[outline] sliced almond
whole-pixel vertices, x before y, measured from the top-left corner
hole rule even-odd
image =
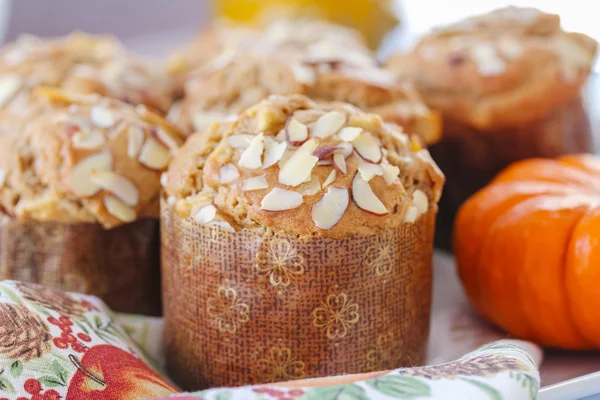
[[[167,197],[167,204],[169,205],[171,205],[175,204],[176,200],[176,197],[173,195],[171,195]]]
[[[152,133],[156,139],[173,152],[175,152],[179,147],[178,141],[168,132],[160,127],[156,127],[152,129]]]
[[[229,145],[230,146],[237,149],[244,150],[248,148],[249,147],[252,140],[255,136],[254,135],[244,134],[240,134],[236,135],[233,135],[227,138],[227,141]]]
[[[340,153],[345,157],[343,158],[348,158],[352,153],[354,148],[352,144],[347,142],[343,142],[336,145],[340,149],[335,151],[337,152],[335,153]]]
[[[120,220],[124,222],[133,222],[136,218],[136,213],[135,209],[129,206],[119,199],[111,195],[106,195],[103,200],[104,205],[108,213]]]
[[[412,205],[413,205],[417,208],[419,215],[426,213],[429,207],[429,201],[427,196],[422,190],[418,189],[416,189],[413,194],[412,197],[413,198]]]
[[[411,223],[416,221],[419,215],[419,214],[418,210],[416,206],[409,206],[404,217],[404,222],[406,222]]]
[[[106,142],[104,135],[98,132],[93,132],[79,131],[72,136],[72,144],[73,148],[89,150],[97,149],[103,146]]]
[[[316,148],[318,143],[315,139],[310,139],[301,146],[287,161],[279,171],[279,182],[285,185],[296,187],[311,175],[312,171],[318,160],[318,157],[313,156],[312,154]]]
[[[302,194],[304,196],[311,196],[316,194],[321,190],[321,186],[317,178],[313,178],[308,181],[302,184],[297,187],[298,192]]]
[[[296,208],[303,203],[303,198],[301,194],[297,192],[279,188],[274,188],[261,200],[261,209],[269,211],[282,211]]]
[[[338,137],[342,140],[346,142],[351,142],[357,138],[363,131],[363,129],[359,127],[343,127],[338,133]]]
[[[338,223],[344,214],[349,202],[348,190],[345,188],[329,187],[323,196],[312,208],[311,214],[313,221],[318,228],[326,230],[330,229]]]
[[[261,160],[264,149],[264,135],[265,134],[261,133],[255,136],[254,136],[250,143],[250,145],[242,154],[238,163],[239,166],[244,168],[251,169],[257,169],[262,167],[262,160]]]
[[[325,159],[323,160],[319,160],[317,163],[317,165],[324,166],[328,166],[333,165],[333,160],[331,159]]]
[[[278,167],[281,168],[285,165],[285,164],[291,157],[295,152],[296,151],[292,151],[288,146],[284,152],[284,153],[281,158],[278,162]]]
[[[6,181],[7,174],[5,170],[1,169],[0,170],[0,190],[3,187]]]
[[[286,126],[286,138],[289,143],[294,146],[301,146],[308,138],[308,127],[304,124],[303,124],[292,118],[288,122]]]
[[[242,191],[251,191],[265,189],[269,187],[265,174],[260,176],[253,177],[247,179],[242,182]]]
[[[198,210],[194,216],[195,221],[200,224],[206,224],[214,220],[216,216],[217,210],[216,206],[212,204],[209,204],[202,207]]]
[[[101,187],[90,179],[90,175],[93,171],[100,170],[111,170],[113,163],[113,159],[112,154],[108,151],[103,151],[91,155],[79,162],[73,169],[69,177],[69,185],[72,191],[77,195],[82,197],[91,196],[100,191]]]
[[[333,162],[335,166],[338,170],[344,174],[345,174],[347,173],[347,169],[344,155],[341,153],[335,153],[333,156]]]
[[[117,118],[113,111],[108,108],[101,106],[93,106],[90,110],[90,119],[93,124],[99,127],[104,128],[109,128],[115,125]]]
[[[142,129],[136,126],[133,126],[128,129],[128,147],[127,152],[128,156],[132,159],[136,159],[138,156],[144,141],[145,135]]]
[[[278,142],[282,142],[287,141],[287,139],[286,128],[284,127],[285,128],[281,129],[275,137],[275,138],[277,141]]]
[[[384,164],[386,165],[382,165],[383,173],[383,177],[385,181],[388,185],[390,185],[395,182],[398,177],[400,172],[399,167],[390,165],[388,164]]]
[[[239,178],[239,173],[237,169],[233,164],[229,163],[228,164],[224,164],[220,169],[220,183],[225,184],[233,182]]]
[[[383,156],[381,148],[379,144],[375,138],[371,135],[366,133],[362,133],[354,139],[352,143],[354,147],[357,152],[364,160],[377,164],[381,162]]]
[[[368,182],[363,179],[360,173],[357,172],[352,183],[352,196],[355,203],[359,208],[376,215],[384,215],[389,213],[385,206],[373,192]]]
[[[313,155],[317,157],[321,160],[325,159],[329,157],[337,151],[341,150],[341,148],[337,146],[324,146],[317,148],[313,153]]]
[[[308,85],[314,85],[316,82],[316,75],[315,71],[311,67],[299,64],[295,64],[291,66],[291,68],[293,73],[296,80],[300,83]]]
[[[138,161],[149,168],[157,170],[161,170],[165,168],[171,160],[172,156],[168,149],[166,148],[155,139],[153,137],[149,137],[145,142],[142,147],[139,154]]]
[[[8,75],[0,78],[0,107],[4,107],[17,93],[21,88],[23,84],[23,79],[16,75]]]
[[[103,189],[112,193],[128,205],[134,207],[138,205],[139,199],[139,192],[133,183],[126,178],[112,171],[101,170],[91,171],[90,180]]]
[[[339,111],[332,111],[325,114],[318,119],[315,123],[313,129],[312,136],[318,138],[324,138],[332,135],[338,132],[342,128],[346,121],[346,115]]]
[[[279,143],[271,137],[265,137],[265,146],[263,166],[264,169],[268,168],[275,164],[281,160],[287,148],[287,142],[283,141],[284,142]]]
[[[161,174],[160,181],[161,187],[166,187],[168,183],[168,174],[169,173],[165,172]]]
[[[336,177],[336,171],[337,170],[333,169],[332,170],[330,173],[327,177],[323,184],[323,188],[324,188],[328,186],[335,181]]]
[[[217,226],[231,232],[235,232],[235,230],[229,222],[222,220],[215,219],[205,224],[205,226]]]
[[[368,182],[374,177],[383,175],[383,170],[380,165],[366,162],[362,162],[359,167],[358,171],[363,179]]]

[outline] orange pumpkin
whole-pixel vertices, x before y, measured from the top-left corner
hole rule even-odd
[[[454,248],[459,274],[469,298],[476,309],[486,318],[512,335],[548,346],[569,349],[583,349],[600,348],[600,158],[592,155],[572,155],[555,159],[531,159],[514,163],[502,172],[486,187],[475,194],[460,208],[454,227]]]

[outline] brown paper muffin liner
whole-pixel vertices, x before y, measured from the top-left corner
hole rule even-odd
[[[511,163],[523,159],[537,157],[551,158],[570,153],[593,152],[594,147],[592,131],[589,118],[582,98],[578,97],[574,101],[555,111],[545,118],[523,126],[495,131],[479,131],[444,120],[443,139],[429,148],[431,155],[446,176],[446,182],[440,203],[435,242],[437,246],[450,249],[452,227],[458,207],[469,197],[492,180],[494,176]]]
[[[33,221],[13,221],[5,219],[0,221],[0,279],[7,279],[38,283],[59,289],[98,296],[112,309],[119,312],[160,315],[160,291],[159,242],[158,221],[151,219],[142,220],[107,231],[97,224],[78,224],[44,223]]]
[[[191,218],[182,219],[163,201],[161,225],[164,312],[167,367],[170,376],[187,391],[210,387],[243,385],[382,370],[422,364],[424,360],[429,328],[432,269],[432,253],[435,212],[423,215],[417,222],[373,236],[352,236],[343,240],[314,237],[305,239],[281,235],[268,235],[248,230],[233,233],[219,228],[200,226]]]

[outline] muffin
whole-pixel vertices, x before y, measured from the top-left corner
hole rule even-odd
[[[429,149],[448,179],[440,206],[440,243],[447,245],[451,226],[457,207],[468,197],[490,180],[496,173],[515,160],[532,157],[553,157],[566,153],[592,151],[591,130],[581,95],[581,90],[590,73],[596,52],[596,42],[586,35],[562,31],[559,16],[530,8],[507,7],[436,30],[423,38],[410,53],[393,56],[387,64],[387,69],[395,73],[398,79],[413,81],[428,106],[442,113],[444,120],[443,139]]]
[[[294,19],[281,18],[268,21],[262,25],[250,26],[223,19],[218,20],[209,27],[200,31],[190,43],[172,54],[167,63],[167,69],[174,81],[181,95],[185,83],[194,72],[208,66],[214,62],[219,63],[219,58],[238,51],[250,52],[257,51],[265,47],[283,50],[290,49],[303,49],[315,43],[325,41],[338,44],[339,48],[360,49],[366,53],[370,52],[363,38],[357,31],[321,20],[309,19]]]
[[[136,108],[120,101],[93,95],[75,95],[50,89],[41,94],[53,103],[36,117],[26,121],[3,119],[0,132],[0,278],[34,282],[67,290],[92,294],[103,298],[115,311],[156,314],[160,313],[160,292],[158,227],[160,176],[176,150],[182,142],[176,129],[141,105]]]
[[[127,102],[134,105],[144,104],[161,113],[165,113],[171,105],[172,95],[168,77],[159,65],[154,65],[149,61],[136,58],[131,54],[115,39],[109,36],[93,36],[80,33],[74,33],[68,36],[44,39],[29,35],[23,36],[0,48],[0,108],[3,114],[22,116],[34,115],[37,111],[36,105],[40,106],[38,98],[32,94],[34,89],[41,86],[52,87],[79,93],[95,93]]]
[[[350,103],[367,111],[380,114],[385,120],[401,124],[406,131],[419,134],[428,143],[435,143],[441,132],[441,121],[437,113],[433,112],[424,105],[418,94],[411,85],[396,83],[392,74],[378,67],[377,62],[369,52],[359,48],[340,47],[337,43],[323,40],[301,49],[289,47],[285,48],[264,46],[250,51],[230,53],[192,76],[185,85],[185,95],[182,101],[174,106],[167,118],[187,132],[206,131],[212,122],[235,117],[238,113],[270,95],[304,94],[317,101],[341,101]]]
[[[161,207],[161,232],[166,355],[170,376],[186,389],[238,385],[389,369],[424,362],[431,297],[431,264],[434,221],[444,178],[427,151],[396,125],[344,103],[317,103],[302,95],[271,96],[246,110],[232,123],[217,122],[205,133],[194,133],[173,159],[167,172]]]

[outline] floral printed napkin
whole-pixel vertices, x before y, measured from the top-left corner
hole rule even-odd
[[[37,285],[11,281],[0,282],[0,399],[35,400],[60,399],[74,400],[93,399],[112,399],[135,400],[158,398],[234,400],[271,399],[333,400],[410,399],[506,399],[515,400],[535,398],[540,382],[535,362],[526,351],[527,343],[515,341],[499,341],[483,347],[452,362],[439,365],[364,374],[314,379],[239,388],[219,388],[191,394],[182,393],[162,374],[160,361],[163,357],[160,340],[162,327],[161,319],[113,314],[99,299],[81,294],[67,293]],[[282,364],[275,367],[287,368]]]

